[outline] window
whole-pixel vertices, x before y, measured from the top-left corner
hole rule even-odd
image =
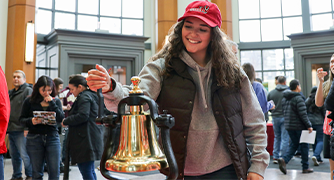
[[[287,77],[287,83],[294,78],[294,71],[293,50],[290,48],[283,49],[276,49],[254,50],[245,50],[240,52],[241,58],[241,64],[247,63],[251,63],[253,65],[256,72],[256,77],[262,79],[264,83],[268,83],[268,90],[270,91],[276,87],[275,82],[275,77],[279,75],[283,75]]]
[[[46,51],[46,46],[44,45],[39,45],[38,43],[37,47],[36,62],[35,79],[35,83],[39,77],[43,75],[47,75],[49,76],[53,79],[57,77],[58,77],[58,68],[59,70],[58,63],[59,65],[58,59],[56,54],[57,50],[57,47],[54,47],[49,50],[51,51]]]
[[[43,34],[47,34],[51,31],[52,23],[52,12],[50,11],[40,9],[37,11],[38,15],[37,17],[36,15],[36,32],[39,33]],[[41,22],[42,23],[37,23],[37,22]]]
[[[262,79],[264,85],[269,92],[276,87],[275,82],[275,77],[279,75],[284,75],[287,79],[287,84],[295,78],[294,69],[294,56],[290,40],[287,36],[291,34],[323,30],[327,30],[334,26],[334,0],[238,0],[239,12],[239,40],[240,58],[241,64],[248,62],[254,65],[257,77]]]
[[[286,36],[292,33],[296,33],[303,32],[302,16],[301,5],[301,0],[239,0],[239,16],[240,42],[259,42],[276,41],[288,40],[290,39]]]
[[[109,31],[109,33],[114,33],[132,35],[143,36],[143,19],[144,13],[143,0],[36,0],[37,11],[36,12],[36,32],[39,34],[48,34],[54,29],[67,29],[93,32],[99,29]]]
[[[311,26],[313,31],[322,30],[326,30],[330,28],[330,27],[334,25],[333,17],[333,13],[334,7],[333,9],[334,4],[334,0],[309,0],[310,7],[311,21]]]
[[[240,51],[240,57],[241,63],[247,62],[252,63],[258,76],[266,83],[268,82],[269,90],[273,89],[275,85],[273,82],[275,76],[280,75],[285,75],[287,78],[287,82],[294,78],[294,62],[293,51],[290,47],[290,40],[287,36],[291,34],[323,30],[327,30],[334,26],[334,0],[249,0],[238,0],[239,10],[239,37],[240,41],[239,45]]]

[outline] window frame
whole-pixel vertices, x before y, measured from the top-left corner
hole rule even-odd
[[[280,17],[261,18],[261,9],[259,6],[259,14],[259,18],[244,19],[238,19],[238,23],[243,20],[259,20],[260,22],[260,39],[261,41],[253,42],[240,42],[238,43],[240,52],[240,56],[242,51],[255,50],[260,50],[261,52],[261,66],[262,70],[257,70],[256,73],[261,73],[261,79],[264,80],[264,73],[267,72],[284,72],[285,77],[287,73],[287,72],[294,71],[294,69],[286,69],[286,64],[285,49],[287,49],[291,48],[291,41],[289,40],[284,40],[284,31],[283,20],[284,18],[295,17],[302,17],[303,31],[303,33],[307,32],[311,32],[311,17],[309,5],[309,0],[301,0],[301,15],[283,16],[283,12]],[[282,33],[283,35],[282,40],[278,41],[262,41],[261,20],[266,19],[276,19],[274,18],[278,18],[282,19]],[[284,63],[284,69],[280,70],[263,70],[263,50],[270,50],[272,49],[283,49]],[[240,28],[238,32],[239,40],[240,38]],[[281,3],[281,11],[283,11],[282,8],[282,0]],[[259,5],[260,7],[261,6],[260,1],[260,0],[259,1]],[[240,63],[242,63],[242,61],[240,58]],[[333,2],[334,0],[332,0],[332,4]]]
[[[121,16],[110,16],[102,15],[100,14],[100,10],[101,0],[98,0],[98,14],[96,15],[83,13],[79,13],[78,10],[78,0],[75,0],[75,12],[60,10],[56,10],[55,7],[55,1],[57,0],[52,0],[52,5],[51,9],[46,8],[42,7],[38,7],[38,11],[39,10],[51,11],[51,30],[49,33],[54,29],[55,25],[55,16],[56,12],[61,13],[75,14],[75,29],[73,30],[78,30],[78,15],[83,15],[88,16],[97,17],[97,22],[100,22],[100,18],[102,17],[107,18],[111,18],[120,19],[120,23],[121,33],[119,34],[123,34],[122,25],[123,19],[136,20],[141,20],[143,23],[143,28],[142,30],[143,34],[140,36],[144,36],[144,4],[144,0],[143,1],[143,13],[142,18],[133,18],[123,17],[122,14],[122,10],[123,0],[119,0],[121,1]],[[48,34],[43,34],[37,33],[38,36],[43,36],[43,37]],[[37,39],[42,39],[41,37]],[[91,32],[93,31],[88,31]]]
[[[263,82],[264,80],[264,73],[267,72],[284,72],[284,76],[286,76],[287,72],[294,71],[294,69],[290,69],[286,68],[286,56],[285,52],[286,49],[290,49],[290,47],[286,48],[275,48],[259,49],[254,49],[242,50],[245,51],[249,51],[253,50],[256,51],[260,51],[261,57],[261,70],[255,70],[256,73],[261,73],[261,77],[257,77],[262,79]],[[265,70],[263,69],[264,65],[263,60],[263,51],[268,50],[276,50],[278,49],[282,49],[283,51],[283,69],[273,70]],[[242,60],[240,57],[240,61],[241,65],[247,62],[242,62]],[[240,53],[241,55],[241,50]]]
[[[283,16],[283,12],[282,7],[283,9],[282,2],[283,1],[280,1],[281,13],[281,15],[276,17],[264,17],[266,18],[261,17],[261,0],[259,0],[259,18],[255,18],[243,19],[238,18],[239,28],[240,26],[240,22],[243,21],[258,20],[260,25],[260,41],[254,42],[241,42],[240,40],[240,43],[250,43],[269,42],[274,42],[272,41],[263,41],[262,36],[262,20],[280,19],[282,24],[282,30],[281,28],[282,36],[282,41],[287,41],[283,39],[285,35],[284,32],[284,21],[283,23],[284,18],[302,17],[303,31],[303,32],[307,31],[305,32],[311,31],[310,14],[305,13],[305,12],[309,12],[309,4],[308,0],[301,0],[301,15],[295,15]],[[304,17],[306,18],[307,15],[308,17],[308,23],[305,23],[304,21]],[[238,32],[239,40],[240,38],[240,28]]]

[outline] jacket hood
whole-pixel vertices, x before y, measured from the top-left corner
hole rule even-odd
[[[200,101],[201,105],[202,103],[204,107],[207,111],[208,105],[207,98],[208,89],[208,85],[211,73],[212,64],[211,60],[207,63],[205,67],[202,67],[195,62],[192,58],[187,52],[183,50],[181,54],[180,53],[180,58],[184,63],[188,65],[189,68],[197,74],[199,80],[200,92],[197,93],[199,93],[201,97],[199,101]]]
[[[17,91],[22,91],[23,90],[27,87],[31,87],[32,89],[33,86],[27,83],[25,83],[21,85]]]
[[[14,87],[13,89],[9,91],[9,96],[11,97],[17,94],[19,94],[23,91],[25,91],[23,90],[27,87],[31,87],[32,88],[30,84],[26,83],[23,84],[19,87],[17,91],[16,92]]]
[[[284,97],[288,100],[292,99],[294,97],[298,96],[302,96],[300,93],[289,90],[283,92],[283,97]]]
[[[278,84],[275,89],[279,91],[283,91],[290,88],[288,87],[290,86]]]

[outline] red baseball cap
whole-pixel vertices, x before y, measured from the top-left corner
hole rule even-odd
[[[184,15],[178,19],[178,22],[188,17],[195,17],[200,19],[210,26],[210,27],[214,27],[219,26],[217,27],[221,28],[221,24],[222,22],[221,17],[221,13],[219,9],[216,4],[206,1],[195,1],[191,3],[186,7],[186,9]]]

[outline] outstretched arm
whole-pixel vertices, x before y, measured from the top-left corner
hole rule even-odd
[[[327,74],[327,72],[322,70],[324,69],[322,68],[318,68],[317,71],[317,76],[319,80],[318,88],[317,89],[315,98],[315,102],[316,106],[320,107],[323,106],[324,102],[323,88],[324,78]]]
[[[96,67],[101,67],[100,69],[90,70],[89,74],[91,74],[87,79],[87,83],[91,89],[92,87],[94,91],[101,87],[104,97],[104,102],[108,110],[112,111],[117,112],[117,106],[120,100],[125,97],[129,95],[129,91],[132,89],[132,85],[123,85],[119,82],[116,82],[115,79],[109,77],[109,76],[104,68],[98,65]],[[140,89],[142,90],[144,94],[155,100],[157,99],[160,93],[162,77],[161,76],[162,69],[164,68],[164,59],[161,59],[148,63],[144,66],[138,76],[141,78],[141,82],[139,84]]]
[[[252,180],[257,180],[260,178],[255,178],[260,176],[263,177],[266,169],[269,163],[269,154],[266,149],[267,145],[266,120],[265,122],[263,113],[257,99],[257,97],[254,92],[252,86],[248,80],[245,77],[242,82],[240,92],[242,104],[242,110],[244,126],[244,133],[246,140],[247,145],[252,154],[251,159],[251,165],[248,171],[248,178]]]
[[[109,74],[105,68],[103,66],[96,64],[96,69],[93,69],[88,72],[88,77],[85,79],[87,80],[87,84],[91,90],[96,92],[98,88],[99,89],[102,88],[102,92],[105,93],[113,89],[111,82]]]

